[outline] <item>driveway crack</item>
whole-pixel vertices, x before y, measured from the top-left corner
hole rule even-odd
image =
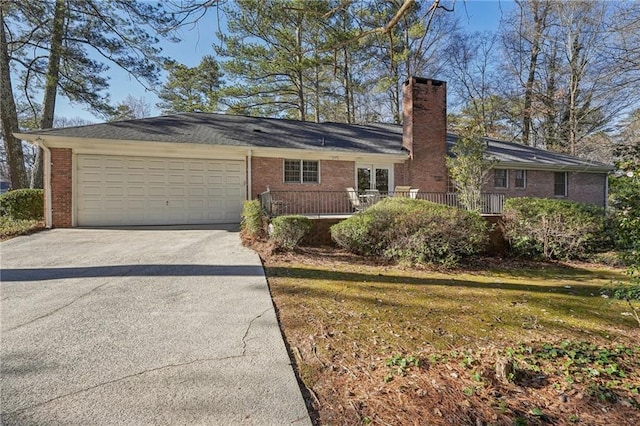
[[[35,322],[53,315],[62,310],[66,308],[80,300],[88,296],[101,288],[113,282],[113,280],[109,280],[86,292],[79,295],[73,299],[69,302],[47,313],[23,323],[7,329],[2,332],[7,332],[15,330],[31,324]],[[128,276],[130,272],[136,268],[135,266],[130,268],[125,272],[120,277]]]
[[[263,316],[272,308],[268,308],[263,311],[263,312],[251,319],[244,334],[242,338],[243,349],[242,350],[242,356],[246,356],[247,343],[246,339],[254,322],[255,321]]]
[[[47,313],[32,319],[26,322],[7,329],[2,332],[7,332],[15,330],[31,324],[35,322],[53,315],[62,310],[75,303],[79,300],[87,296],[101,288],[106,285],[112,281],[108,281],[93,288],[89,291],[82,294],[73,299],[69,302]]]
[[[234,355],[223,357],[197,359],[181,363],[163,365],[161,366],[145,370],[93,385],[76,391],[61,395],[39,403],[10,412],[5,413],[8,415],[18,414],[26,411],[41,407],[56,401],[94,390],[98,388],[147,374],[170,368],[176,368],[198,363],[216,361],[221,361],[243,357],[244,355]]]

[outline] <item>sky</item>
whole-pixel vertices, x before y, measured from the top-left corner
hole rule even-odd
[[[212,46],[217,40],[215,33],[218,27],[218,18],[216,11],[212,9],[193,26],[181,29],[178,35],[182,40],[178,43],[161,42],[164,55],[188,66],[196,66],[204,55],[215,55]],[[514,7],[514,3],[510,0],[456,0],[454,13],[458,16],[462,27],[470,31],[497,31],[501,17]],[[109,71],[110,83],[110,98],[113,105],[124,100],[129,95],[138,98],[142,98],[152,106],[152,115],[161,115],[160,110],[155,106],[159,99],[153,92],[149,91],[121,70],[112,67]],[[82,105],[70,104],[66,98],[59,96],[56,107],[56,116],[70,118],[78,117],[94,123],[104,121],[85,109]]]

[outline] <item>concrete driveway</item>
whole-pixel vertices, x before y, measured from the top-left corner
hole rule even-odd
[[[309,425],[310,421],[282,339],[260,261],[255,253],[241,246],[236,228],[219,227],[194,230],[170,228],[96,229],[59,229],[6,241],[0,245],[2,257],[1,310],[1,425],[157,425],[212,424]]]

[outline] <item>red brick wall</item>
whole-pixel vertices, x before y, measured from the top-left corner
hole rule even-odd
[[[299,183],[284,183],[284,158],[252,157],[252,196],[256,197],[267,189],[283,191],[344,191],[348,187],[355,187],[355,163],[350,161],[319,160],[320,176],[320,184],[315,184],[307,183],[303,184]]]
[[[527,170],[526,177],[526,189],[515,188],[515,170],[509,170],[509,177],[508,188],[496,188],[494,184],[494,173],[490,172],[488,181],[484,188],[484,192],[493,193],[501,193],[508,197],[531,197],[564,199],[601,206],[605,206],[606,174],[602,173],[594,173],[572,172],[568,172],[568,197],[558,197],[554,195],[554,172],[548,171],[539,171]]]
[[[301,242],[301,245],[308,246],[335,246],[336,244],[332,239],[330,230],[331,226],[345,220],[342,218],[314,218],[312,221],[312,230],[305,236]]]
[[[51,148],[51,188],[52,198],[51,202],[52,214],[52,227],[57,228],[67,228],[72,226],[72,150],[65,148]]]
[[[316,184],[308,183],[285,183],[283,170],[284,166],[284,158],[252,157],[252,195],[255,199],[268,188],[272,191],[273,198],[278,204],[273,206],[275,214],[301,214],[321,211],[328,214],[342,214],[353,211],[345,188],[349,187],[355,187],[355,163],[351,161],[319,160],[320,178],[320,183]],[[330,191],[319,195],[317,191]],[[287,191],[280,193],[276,191]]]
[[[446,158],[447,149],[446,144],[446,128],[447,124],[446,115],[446,82],[419,78],[411,78],[403,87],[403,147],[409,151],[411,159],[406,163],[406,167],[396,167],[396,185],[408,185],[426,192],[445,192],[447,183]]]

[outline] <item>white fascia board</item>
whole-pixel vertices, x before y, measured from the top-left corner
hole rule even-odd
[[[43,142],[50,148],[71,148],[75,154],[121,155],[130,156],[179,158],[218,159],[243,160],[246,155],[246,147],[235,147],[229,146],[157,142],[122,140],[90,139],[86,138],[39,135],[15,135],[34,142],[38,140]]]
[[[278,148],[261,147],[252,147],[253,157],[284,158],[310,160],[327,160],[376,163],[379,164],[402,163],[408,159],[408,154],[400,152],[396,154],[368,153],[351,152],[339,151],[335,150],[319,151],[304,149]]]
[[[402,163],[409,157],[406,153],[398,152],[397,154],[361,153],[332,150],[320,151],[301,149],[246,146],[211,145],[199,144],[159,142],[127,140],[93,139],[86,138],[16,133],[15,136],[33,143],[37,140],[45,143],[49,148],[72,148],[76,154],[95,154],[166,157],[188,157],[220,159],[245,159],[247,149],[251,149],[253,157],[287,158],[318,160],[328,160],[365,162],[381,164]]]

